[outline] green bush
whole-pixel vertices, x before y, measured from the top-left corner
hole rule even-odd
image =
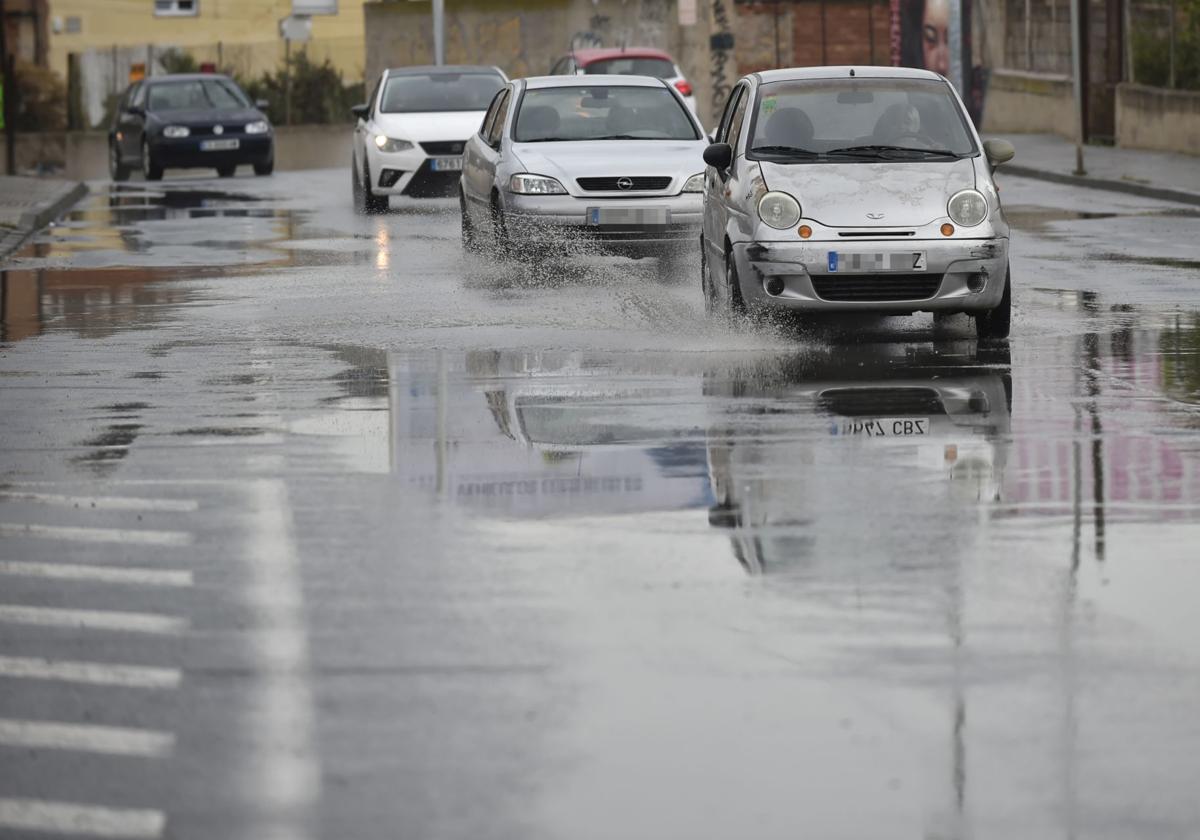
[[[340,73],[327,58],[320,65],[312,62],[305,51],[301,50],[292,55],[289,60],[274,73],[265,73],[258,79],[242,79],[238,81],[253,100],[262,99],[267,100],[269,114],[274,123],[283,124],[287,114],[286,100],[288,81],[287,69],[290,68],[291,104],[290,122],[294,124],[331,123],[350,122],[350,107],[361,102],[365,96],[362,83],[346,86]]]
[[[65,84],[58,74],[48,69],[19,59],[15,64],[15,77],[16,85],[14,125],[18,131],[52,131],[65,129],[67,121],[67,93]]]
[[[1165,25],[1147,22],[1144,17],[1133,24],[1132,45],[1134,60],[1134,77],[1137,83],[1159,87],[1169,86],[1171,61],[1169,32]],[[1175,31],[1175,47],[1174,64],[1176,89],[1200,90],[1200,0],[1183,0],[1179,3]]]

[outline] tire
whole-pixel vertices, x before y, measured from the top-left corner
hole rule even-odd
[[[1011,270],[1006,266],[1003,294],[1000,303],[994,308],[987,312],[974,315],[977,338],[981,340],[1001,340],[1009,338],[1011,325]]]
[[[273,173],[275,164],[273,150],[267,160],[261,163],[253,163],[253,169],[255,176],[268,176]]]
[[[707,250],[703,238],[701,238],[701,289],[704,301],[704,309],[706,317],[713,319],[720,315],[720,311],[717,298],[717,292],[709,272]]]
[[[141,160],[142,162],[142,172],[146,181],[158,181],[162,179],[164,170],[153,158],[151,151],[147,142],[143,139]]]
[[[109,172],[111,180],[115,182],[123,182],[129,179],[131,169],[122,162],[118,145],[114,142],[110,142],[109,147]]]
[[[747,312],[747,307],[741,293],[740,284],[732,251],[726,251],[725,266],[726,283],[728,288],[728,312],[734,316],[745,316]]]
[[[361,186],[363,195],[361,212],[367,215],[375,215],[388,212],[390,208],[388,196],[377,196],[371,191],[369,170],[368,163],[364,159],[362,182]]]
[[[495,254],[499,259],[509,259],[512,255],[512,250],[502,210],[497,197],[493,196],[491,205],[492,237]]]
[[[465,253],[475,254],[480,252],[481,250],[478,240],[478,235],[468,214],[467,206],[465,195],[460,191],[461,230],[462,240],[462,246]]]
[[[236,166],[224,166],[220,167],[217,167],[218,176],[222,178],[229,178],[234,176],[236,171]]]

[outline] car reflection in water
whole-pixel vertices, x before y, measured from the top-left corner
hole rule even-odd
[[[933,560],[940,550],[956,550],[973,537],[972,525],[981,507],[999,500],[1010,440],[1012,383],[1008,347],[981,348],[973,342],[916,346],[897,344],[829,348],[778,358],[708,379],[704,389],[715,417],[708,430],[707,453],[715,504],[709,509],[709,524],[729,531],[736,559],[751,573],[802,568],[817,557],[847,565],[888,562],[891,549],[917,541],[917,551]]]

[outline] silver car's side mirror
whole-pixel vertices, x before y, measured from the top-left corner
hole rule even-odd
[[[713,143],[706,148],[703,154],[703,158],[706,164],[715,168],[720,171],[728,169],[733,160],[733,151],[731,146],[727,143]]]
[[[1009,161],[1015,156],[1015,148],[1009,141],[1001,139],[991,139],[984,142],[984,152],[989,162],[993,169],[1004,163]]]

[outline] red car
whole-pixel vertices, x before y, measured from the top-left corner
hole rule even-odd
[[[695,113],[695,100],[692,87],[672,57],[664,51],[643,47],[628,47],[624,48],[595,48],[574,50],[560,57],[551,68],[550,75],[572,75],[605,74],[649,76],[665,80],[676,88],[690,109]]]

